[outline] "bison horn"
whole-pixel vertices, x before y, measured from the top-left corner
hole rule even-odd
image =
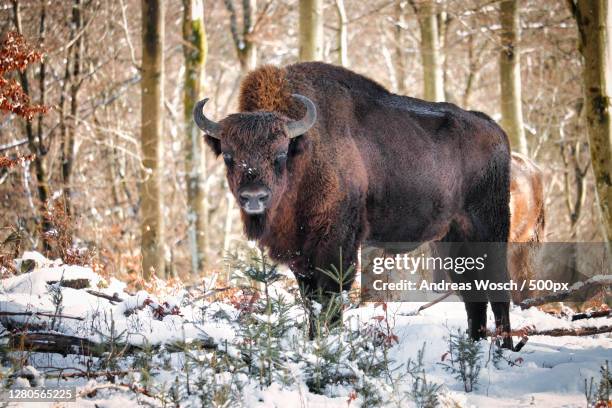
[[[300,101],[306,108],[306,113],[302,119],[290,122],[287,125],[289,138],[293,138],[304,134],[313,126],[316,121],[317,114],[315,105],[310,99],[302,95],[298,94],[291,95],[296,99]]]
[[[219,124],[207,118],[206,117],[203,112],[204,105],[206,104],[209,99],[205,98],[195,104],[193,111],[194,120],[198,127],[211,137],[219,139],[218,133],[220,128]]]

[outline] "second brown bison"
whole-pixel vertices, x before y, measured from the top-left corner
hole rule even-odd
[[[537,265],[539,246],[538,244],[544,240],[545,218],[544,201],[543,174],[537,165],[529,158],[518,153],[512,153],[511,172],[511,197],[510,201],[511,215],[511,225],[509,239],[508,265],[511,279],[519,283],[519,287],[523,287],[522,282],[536,278],[535,269]],[[529,284],[525,284],[523,291],[513,291],[512,296],[514,303],[519,303],[527,298],[534,296],[535,292],[529,289]]]

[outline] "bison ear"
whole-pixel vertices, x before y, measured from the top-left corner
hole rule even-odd
[[[288,153],[289,157],[294,157],[299,155],[308,149],[310,143],[309,138],[305,135],[301,135],[290,139]]]
[[[221,153],[221,144],[219,139],[206,135],[204,136],[206,144],[212,149],[215,155],[215,157],[218,157]]]

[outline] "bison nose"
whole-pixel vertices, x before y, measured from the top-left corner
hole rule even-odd
[[[244,188],[239,191],[239,200],[240,204],[244,211],[248,214],[262,214],[265,210],[270,198],[270,193],[269,189],[262,187],[256,187],[254,188]]]

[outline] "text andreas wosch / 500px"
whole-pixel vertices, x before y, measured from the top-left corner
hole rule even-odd
[[[478,279],[471,282],[452,282],[443,280],[439,282],[430,282],[426,280],[422,280],[418,282],[405,279],[393,282],[387,282],[381,279],[377,279],[372,282],[372,288],[377,291],[428,291],[432,290],[439,291],[469,291],[473,290],[484,291],[512,291],[523,290],[527,287],[531,290],[548,290],[554,292],[569,289],[569,283],[554,282],[551,280],[527,280],[519,282],[511,280],[507,282],[496,282],[486,279]]]

